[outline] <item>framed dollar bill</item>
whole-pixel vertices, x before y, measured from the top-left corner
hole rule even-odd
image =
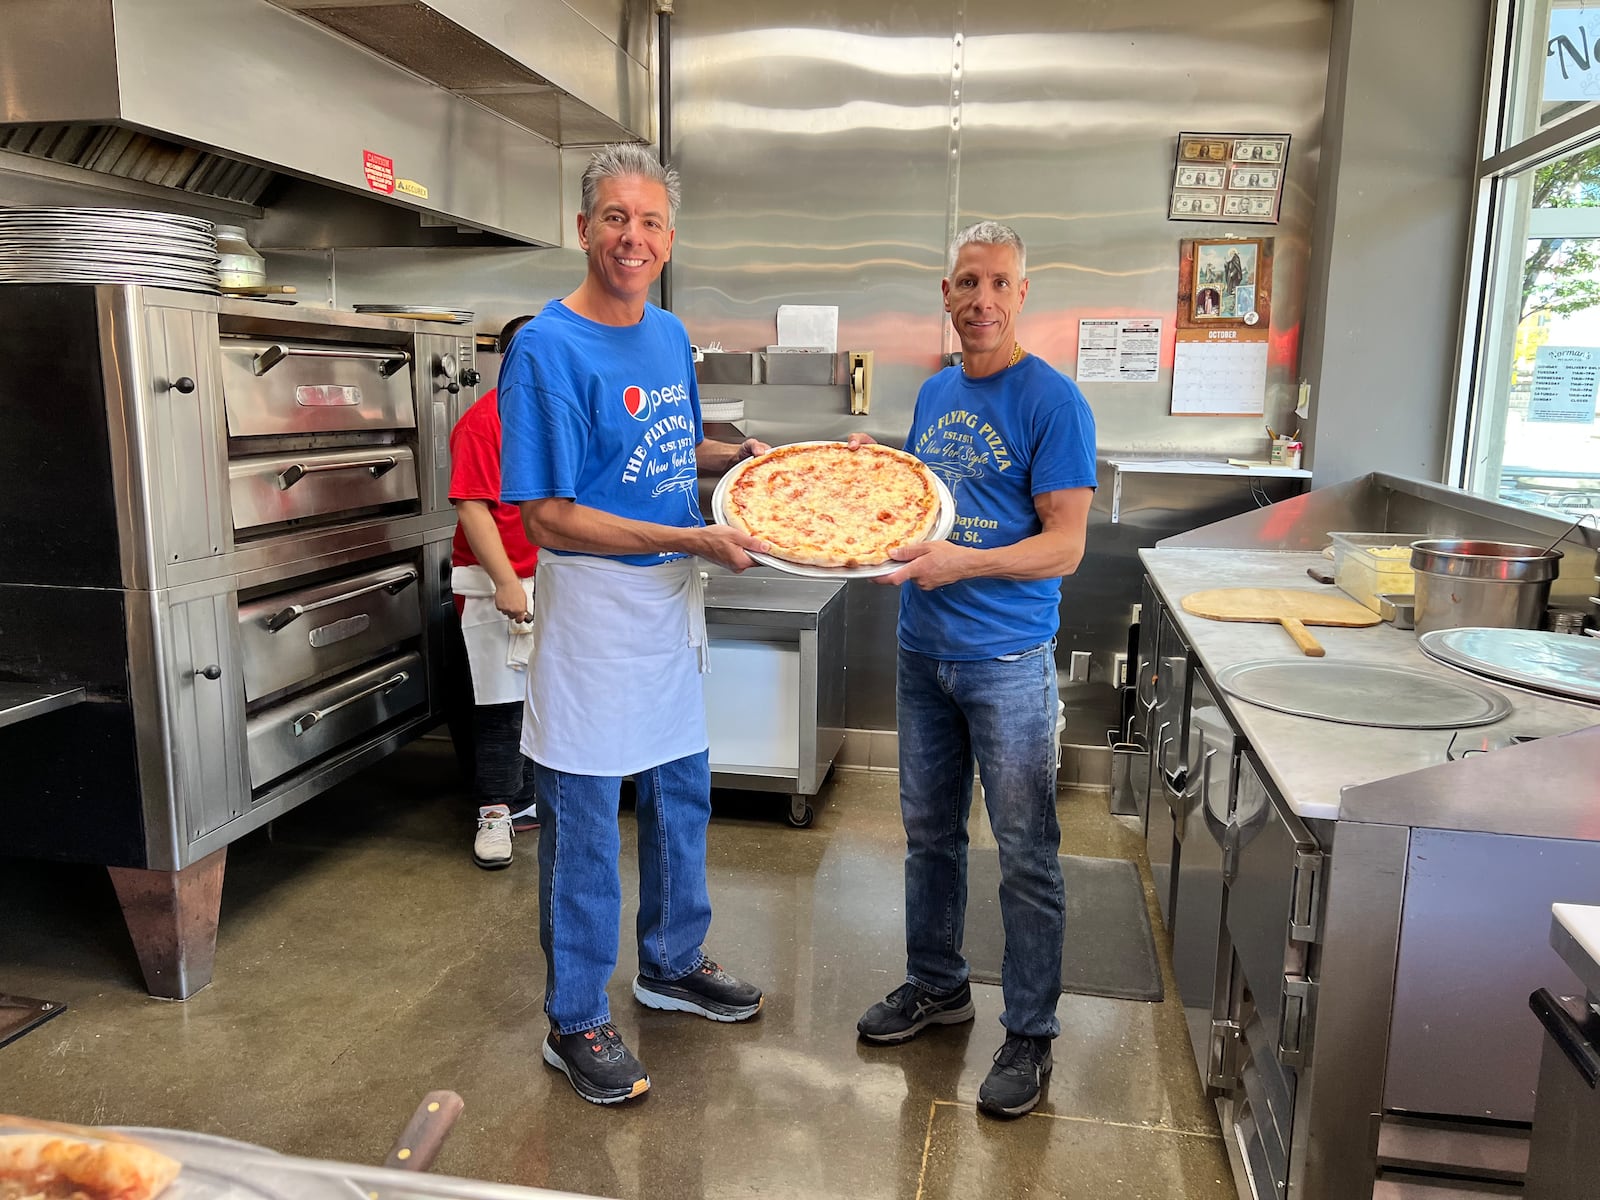
[[[1175,190],[1172,195],[1170,217],[1174,218],[1201,219],[1219,219],[1223,213],[1223,195],[1217,192],[1192,192]]]
[[[1169,219],[1261,224],[1278,223],[1288,164],[1290,134],[1195,133],[1187,132],[1178,134],[1169,204]]]

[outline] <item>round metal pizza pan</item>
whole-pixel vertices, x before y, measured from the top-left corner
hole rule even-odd
[[[1537,630],[1467,627],[1430,631],[1419,638],[1420,649],[1431,658],[1472,675],[1514,685],[1529,691],[1600,705],[1600,640]]]
[[[872,566],[830,568],[795,563],[767,554],[750,552],[750,557],[760,563],[800,577],[829,580],[842,580],[880,577],[891,573],[905,564],[893,560]],[[935,472],[933,478],[940,502],[939,512],[934,525],[923,541],[938,541],[946,539],[954,526],[956,505],[953,496],[943,481]],[[724,503],[727,491],[737,472],[730,469],[719,482],[712,496],[713,517],[719,523],[727,524]],[[784,447],[842,445],[839,441],[821,440],[791,443]]]
[[[1428,672],[1388,664],[1299,658],[1249,661],[1225,669],[1217,675],[1217,684],[1226,692],[1248,702],[1280,712],[1346,724],[1386,728],[1429,729],[1469,727],[1497,722],[1513,710],[1509,700],[1490,688]]]

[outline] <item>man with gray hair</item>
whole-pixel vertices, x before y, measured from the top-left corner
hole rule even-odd
[[[711,787],[701,675],[709,659],[697,556],[741,572],[765,544],[728,526],[703,524],[695,481],[769,448],[754,438],[737,445],[705,441],[688,337],[680,321],[647,301],[672,249],[679,180],[640,146],[619,145],[597,151],[584,174],[577,234],[588,261],[585,278],[571,295],[549,303],[512,344],[498,381],[503,431],[501,498],[519,504],[530,540],[540,548],[521,748],[532,761],[540,807],[540,939],[547,965],[545,1005],[551,1028],[541,1053],[587,1101],[609,1105],[644,1095],[651,1080],[612,1024],[606,989],[617,962],[621,913],[619,799],[622,777],[635,778],[639,850],[638,969],[631,992],[646,1007],[690,1012],[721,1022],[748,1020],[761,1008],[762,991],[722,970],[703,950],[712,915],[704,870]]]
[[[979,1110],[999,1117],[1016,1117],[1034,1108],[1052,1066],[1051,1043],[1061,1030],[1057,1018],[1065,908],[1055,797],[1057,692],[1054,659],[1061,577],[1076,570],[1084,552],[1087,518],[1096,482],[1094,421],[1076,383],[1021,348],[1014,325],[1028,292],[1025,249],[1014,229],[988,220],[963,230],[952,242],[943,300],[962,348],[962,362],[929,378],[919,392],[906,448],[943,478],[956,501],[955,525],[947,541],[918,543],[892,552],[905,565],[879,581],[901,585],[896,687],[901,805],[908,846],[905,864],[906,982],[862,1016],[857,1033],[871,1044],[903,1043],[931,1025],[965,1023],[975,1014],[962,947],[967,896],[968,823],[976,762],[999,855],[999,897],[1005,936],[1001,975],[1005,1039],[978,1094]]]

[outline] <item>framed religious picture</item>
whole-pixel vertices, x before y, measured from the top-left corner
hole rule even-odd
[[[1262,243],[1257,239],[1200,240],[1193,242],[1192,273],[1188,317],[1195,324],[1229,323],[1240,322],[1250,325],[1258,320],[1258,302],[1263,264]]]
[[[1168,219],[1273,224],[1278,222],[1288,163],[1290,134],[1179,133],[1169,203]]]

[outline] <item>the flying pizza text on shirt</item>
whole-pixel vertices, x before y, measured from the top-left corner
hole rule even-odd
[[[992,460],[997,470],[1004,472],[1012,468],[1014,461],[1000,434],[992,425],[967,410],[952,410],[945,414],[917,440],[916,453],[921,457],[933,456],[956,459],[970,465],[978,465]],[[988,453],[977,451],[979,441],[988,448]]]

